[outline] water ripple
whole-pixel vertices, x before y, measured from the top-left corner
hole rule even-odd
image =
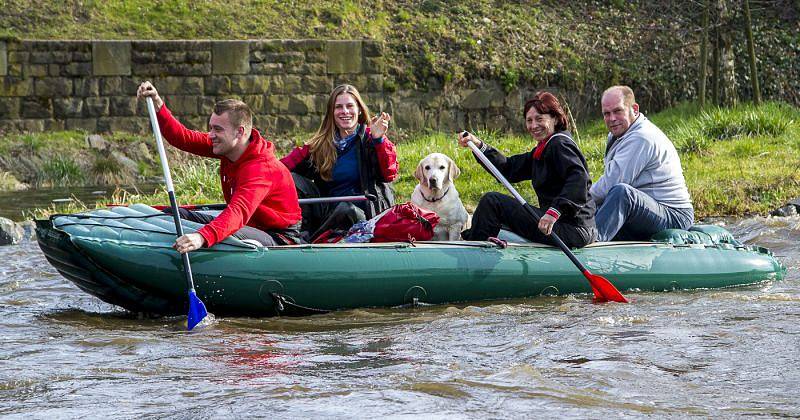
[[[564,417],[571,418],[799,416],[800,358],[800,257],[796,245],[800,239],[800,218],[755,218],[721,221],[740,238],[772,248],[790,268],[785,281],[735,289],[663,293],[632,293],[632,305],[596,305],[585,296],[550,297],[415,308],[361,309],[305,318],[214,318],[198,332],[185,332],[185,317],[150,319],[136,316],[83,293],[53,271],[32,242],[0,250],[0,415],[16,417],[246,417],[414,417],[435,418]]]

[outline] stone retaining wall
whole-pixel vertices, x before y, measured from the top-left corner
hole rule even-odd
[[[383,110],[393,114],[396,127],[414,130],[424,128],[446,130],[490,128],[502,130],[521,129],[520,109],[531,89],[517,89],[507,94],[496,81],[475,80],[465,89],[396,90],[384,88],[385,68],[381,43],[369,40],[323,41],[318,40],[178,41],[0,41],[0,132],[38,132],[48,130],[78,129],[90,132],[126,131],[143,133],[149,130],[145,107],[135,100],[136,87],[143,80],[152,80],[170,108],[189,127],[203,130],[216,100],[237,96],[250,105],[256,114],[256,126],[271,132],[283,132],[297,128],[315,130],[320,123],[329,92],[340,83],[351,83],[359,89],[373,112]]]

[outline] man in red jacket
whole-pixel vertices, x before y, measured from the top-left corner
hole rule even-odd
[[[188,233],[178,238],[174,246],[181,253],[193,251],[203,246],[210,247],[232,234],[241,239],[254,239],[267,246],[295,243],[299,235],[301,212],[294,183],[290,171],[274,156],[274,145],[262,137],[258,131],[252,128],[252,112],[246,104],[238,100],[228,99],[217,103],[210,117],[208,133],[189,130],[173,117],[154,87],[148,80],[139,85],[137,98],[152,97],[163,138],[177,148],[197,155],[221,159],[220,170],[222,189],[227,206],[216,218],[204,214],[181,209],[181,218],[206,224],[195,233]]]

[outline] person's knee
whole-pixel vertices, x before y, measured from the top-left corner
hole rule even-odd
[[[610,203],[614,203],[619,206],[625,207],[629,207],[631,203],[635,200],[636,189],[628,184],[621,183],[611,187],[605,201]]]
[[[610,188],[608,195],[610,197],[632,197],[636,189],[630,185],[625,183],[621,183],[615,185]]]
[[[482,203],[484,206],[489,206],[493,207],[502,201],[503,194],[496,192],[489,192],[484,194],[479,201],[479,207]]]

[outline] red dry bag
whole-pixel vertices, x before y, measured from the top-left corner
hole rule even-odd
[[[398,204],[387,210],[377,222],[374,229],[374,236],[371,241],[374,242],[392,242],[419,241],[430,240],[433,236],[434,227],[439,223],[439,217],[435,212],[423,209],[410,202],[407,202],[402,204]]]

